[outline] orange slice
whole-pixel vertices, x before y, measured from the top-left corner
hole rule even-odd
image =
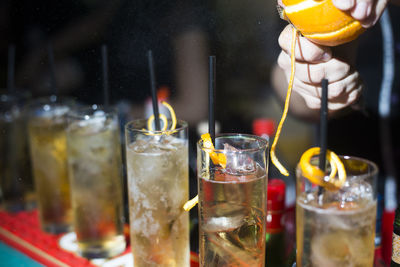
[[[335,46],[349,42],[357,38],[365,30],[359,22],[349,15],[349,14],[338,9],[334,6],[331,0],[282,0],[284,6],[282,14],[282,17],[287,20],[308,39],[318,44],[329,46]]]

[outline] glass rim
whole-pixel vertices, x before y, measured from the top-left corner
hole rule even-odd
[[[151,133],[156,134],[173,133],[179,132],[185,129],[188,129],[188,124],[187,122],[183,120],[177,119],[177,126],[181,126],[172,130],[166,129],[165,131],[159,130],[161,131],[155,131],[157,130],[151,131],[142,126],[140,129],[138,125],[143,125],[147,126],[147,123],[148,119],[135,119],[137,120],[132,120],[126,123],[124,127],[127,132],[135,132],[144,134]],[[168,119],[169,122],[172,119]]]
[[[68,119],[81,120],[87,120],[96,117],[105,117],[110,116],[117,115],[117,111],[115,107],[106,106],[102,105],[94,104],[92,105],[85,105],[76,107],[72,109],[67,112],[66,116]],[[102,111],[105,113],[101,115],[94,115],[95,110],[96,111]]]
[[[360,161],[366,163],[369,167],[373,167],[372,168],[368,173],[365,173],[357,175],[348,175],[348,177],[357,177],[362,178],[365,176],[374,176],[378,174],[379,169],[376,163],[375,163],[370,160],[363,158],[355,156],[343,155],[339,155],[339,158],[342,159],[348,160],[349,159]]]
[[[363,162],[367,164],[368,166],[372,168],[369,172],[356,175],[347,174],[347,171],[345,167],[347,178],[353,178],[357,177],[359,179],[364,179],[368,177],[372,177],[377,175],[379,171],[377,164],[370,160],[363,158],[355,156],[343,155],[338,155],[338,156],[342,161],[343,159],[347,160],[351,159]],[[302,173],[301,168],[299,164],[299,162],[296,166],[296,170],[300,171],[302,175]],[[348,181],[347,179],[345,180]]]
[[[217,138],[228,137],[237,137],[245,139],[246,138],[250,139],[250,138],[260,142],[263,144],[257,148],[238,149],[238,151],[229,151],[228,153],[243,153],[254,152],[259,151],[263,149],[267,149],[269,144],[269,141],[259,136],[250,134],[234,133],[223,133],[215,135],[217,140]],[[202,145],[203,140],[201,138],[197,143],[198,148],[202,149],[209,149]],[[212,151],[219,153],[227,153],[224,149],[215,149]]]

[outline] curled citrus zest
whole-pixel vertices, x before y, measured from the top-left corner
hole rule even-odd
[[[172,134],[176,128],[177,122],[176,115],[171,105],[164,101],[160,102],[169,110],[172,122],[169,130],[167,130],[168,125],[168,121],[167,117],[163,114],[159,114],[159,117],[163,123],[163,127],[160,131],[166,133],[148,133],[148,135],[151,135]],[[152,132],[156,132],[155,131],[153,127],[153,122],[155,118],[154,114],[148,118],[147,125],[148,130]]]
[[[198,202],[198,195],[195,196],[195,197],[188,201],[184,204],[183,209],[186,211],[190,211]]]
[[[290,102],[290,98],[292,90],[294,78],[295,70],[295,45],[298,33],[298,31],[293,27],[292,35],[291,48],[291,71],[288,88],[286,97],[285,101],[284,110],[275,135],[271,148],[270,154],[272,163],[277,167],[281,174],[282,174],[288,177],[289,173],[286,169],[279,161],[276,156],[275,151],[278,140],[285,120],[288,112]]]
[[[329,162],[331,167],[331,171],[328,178],[326,177],[324,172],[320,169],[310,163],[312,157],[316,156],[320,154],[320,147],[313,147],[304,152],[301,158],[299,163],[303,176],[313,183],[320,186],[332,191],[340,189],[346,181],[346,172],[343,164],[338,156],[333,152],[327,149],[326,157]],[[335,178],[338,173],[338,179]]]
[[[176,127],[177,122],[176,115],[173,108],[171,108],[173,107],[166,102],[164,101],[160,102],[169,110],[172,121],[171,127],[170,130],[174,130]]]
[[[226,168],[226,158],[225,154],[215,152],[215,149],[211,139],[211,137],[209,133],[206,133],[200,136],[203,141],[203,150],[208,154],[215,165],[219,165],[223,168]]]
[[[166,130],[168,126],[168,122],[167,117],[163,114],[159,114],[159,117],[163,123],[163,127],[162,127],[161,131],[165,131]],[[154,131],[152,124],[155,118],[154,114],[150,116],[147,122],[147,126],[150,131]]]
[[[215,152],[215,150],[211,137],[209,133],[206,133],[200,136],[203,142],[203,145],[202,149],[208,154],[212,161],[215,165],[219,165],[223,168],[226,168],[226,155],[223,153],[219,153]],[[186,211],[188,211],[194,207],[198,202],[198,195],[192,199],[188,201],[184,204],[183,209]]]

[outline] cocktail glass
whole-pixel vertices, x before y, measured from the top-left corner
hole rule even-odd
[[[0,191],[1,201],[4,207],[7,211],[14,212],[20,211],[26,209],[30,209],[34,207],[34,190],[31,172],[26,124],[27,122],[24,106],[29,97],[27,94],[17,93],[10,94],[4,93],[0,93],[0,182]]]
[[[126,140],[126,152],[128,183],[129,207],[131,239],[135,267],[147,266],[177,266],[181,267],[190,266],[189,229],[189,214],[183,210],[183,206],[188,199],[188,127],[186,122],[178,121],[176,129],[171,131],[147,131],[147,120],[137,120],[129,123],[125,126]]]
[[[200,266],[264,266],[265,258],[266,212],[267,170],[267,151],[268,144],[265,139],[250,135],[238,134],[224,134],[215,138],[215,153],[225,153],[226,159],[226,168],[213,164],[210,158],[209,153],[202,140],[198,141],[197,152],[197,159],[199,206],[200,258]]]
[[[62,100],[59,98],[49,97],[36,100],[29,105],[29,120],[28,124],[30,151],[34,179],[41,225],[43,230],[52,233],[60,233],[69,231],[71,228],[72,216],[71,212],[70,191],[67,166],[67,152],[66,129],[67,125],[66,114],[71,109],[73,102],[66,99]]]
[[[309,182],[303,175],[299,166],[296,170],[297,184],[296,220],[297,248],[297,267],[318,266],[330,267],[337,266],[345,267],[356,266],[373,266],[376,213],[376,181],[378,170],[376,164],[365,159],[348,156],[340,156],[347,173],[347,178],[343,187],[336,191],[321,190],[315,185]],[[318,159],[314,158],[312,163],[318,166]]]
[[[74,230],[76,234],[80,255],[89,258],[105,258],[112,257],[121,253],[125,250],[126,244],[123,229],[124,222],[123,209],[122,173],[121,150],[117,114],[113,109],[94,106],[75,109],[68,113],[67,144],[69,173]]]

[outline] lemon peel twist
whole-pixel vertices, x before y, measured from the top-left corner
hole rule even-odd
[[[208,154],[212,161],[215,165],[219,165],[223,168],[226,168],[226,164],[227,160],[226,159],[226,155],[222,153],[219,153],[215,152],[215,150],[211,137],[209,133],[206,133],[200,136],[203,142],[203,146],[202,149]],[[188,201],[184,204],[183,209],[186,211],[190,211],[197,203],[198,205],[198,195],[195,196],[195,197]]]
[[[171,105],[164,101],[161,102],[169,111],[171,118],[171,126],[169,130],[167,130],[168,125],[168,121],[167,117],[163,114],[159,114],[159,118],[163,123],[163,128],[159,131],[163,132],[167,132],[164,134],[172,134],[176,128],[177,122],[176,115]],[[147,123],[147,127],[149,131],[154,132],[156,132],[155,131],[153,127],[153,122],[155,118],[154,114],[153,114],[148,118]],[[149,135],[160,135],[163,133],[149,133]]]
[[[168,122],[167,117],[163,114],[159,114],[159,118],[163,123],[163,128],[159,131],[164,131],[166,130],[168,126]],[[152,115],[148,118],[147,124],[147,128],[151,131],[154,131],[152,124],[155,118],[154,114]]]

